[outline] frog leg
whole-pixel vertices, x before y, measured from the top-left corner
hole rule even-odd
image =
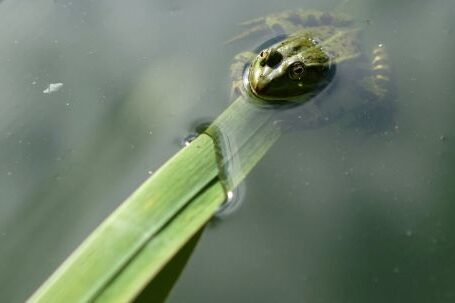
[[[243,74],[247,65],[258,55],[253,52],[248,51],[237,54],[234,58],[230,68],[230,75],[232,83],[231,94],[231,98],[240,95],[243,87]]]
[[[366,94],[367,98],[376,102],[381,102],[386,98],[389,91],[390,85],[390,68],[388,62],[387,53],[385,48],[382,43],[378,45],[378,46],[374,48],[372,54],[372,58],[370,67],[371,69],[371,73],[362,79],[359,84],[361,91]]]
[[[379,129],[390,128],[391,125],[395,126],[392,115],[394,111],[394,103],[391,94],[391,71],[388,62],[387,53],[384,45],[380,44],[372,50],[372,59],[369,67],[370,72],[361,79],[358,84],[358,92],[364,100],[363,104],[358,107],[354,113],[355,117],[355,124],[372,130]]]
[[[235,41],[240,40],[255,34],[270,34],[274,35],[291,34],[302,28],[318,26],[333,26],[338,27],[349,26],[353,24],[353,21],[351,17],[338,13],[337,14],[312,10],[305,10],[289,10],[254,19],[252,20],[241,23],[240,25],[247,28],[245,31],[225,42],[228,44]]]

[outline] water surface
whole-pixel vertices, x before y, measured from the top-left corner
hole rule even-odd
[[[247,302],[252,301],[279,302],[453,302],[455,285],[453,205],[455,194],[452,184],[455,176],[453,104],[454,86],[453,60],[455,25],[455,5],[450,0],[426,1],[284,1],[266,4],[262,1],[123,1],[7,0],[0,3],[1,44],[0,49],[0,87],[2,92],[0,118],[0,298],[6,302],[23,302],[86,236],[105,217],[142,181],[180,148],[178,142],[188,133],[195,122],[217,116],[228,104],[229,89],[228,68],[234,53],[259,45],[261,41],[249,41],[227,46],[222,42],[239,32],[239,22],[284,9],[306,8],[343,11],[355,17],[365,30],[365,50],[383,42],[388,48],[396,79],[397,131],[367,134],[334,124],[326,128],[288,133],[279,140],[246,180],[245,202],[239,210],[206,232],[181,279],[171,295],[170,302]],[[50,84],[63,83],[57,91],[44,93]]]

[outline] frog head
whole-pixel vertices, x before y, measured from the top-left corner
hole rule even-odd
[[[248,70],[248,83],[252,93],[257,97],[264,100],[303,102],[307,100],[306,96],[313,95],[328,84],[333,77],[335,65],[331,63],[330,57],[318,46],[316,41],[307,37],[295,37],[276,44],[261,51],[252,62]]]

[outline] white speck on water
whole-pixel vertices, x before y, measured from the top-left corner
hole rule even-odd
[[[153,132],[151,130],[148,132],[150,136],[151,134],[152,136]]]
[[[227,200],[228,202],[232,200],[234,196],[234,193],[232,191],[228,191],[226,194],[227,196]]]
[[[350,168],[343,173],[346,175],[350,175],[354,172],[354,168],[352,167]]]
[[[393,269],[393,273],[397,274],[400,273],[400,268],[398,267],[394,267]]]
[[[274,122],[273,120],[273,125],[278,125],[284,121],[282,120],[275,120]]]
[[[406,230],[405,234],[407,237],[411,237],[413,235],[413,231],[411,229],[407,229],[409,230]]]
[[[37,81],[34,81],[30,84],[35,85],[37,84]]]
[[[44,90],[43,91],[44,94],[50,94],[58,91],[63,87],[63,83],[50,83],[48,87]]]
[[[150,169],[148,172],[148,175],[152,175],[153,173],[152,169],[151,171]]]
[[[64,105],[69,106],[70,106],[70,103],[67,103]]]
[[[11,170],[10,172],[9,170],[7,173],[8,176],[11,176],[12,174]]]

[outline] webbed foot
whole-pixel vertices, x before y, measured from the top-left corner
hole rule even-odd
[[[363,79],[362,79],[360,83],[360,87],[366,95],[367,98],[375,101],[379,102],[385,99],[390,90],[391,73],[389,64],[388,63],[388,59],[387,52],[383,44],[379,44],[372,52],[373,56],[371,63],[371,73]]]
[[[354,111],[354,121],[351,126],[365,129],[371,133],[380,131],[384,132],[393,131],[397,129],[394,119],[395,104],[391,93],[392,89],[391,73],[391,69],[388,62],[388,58],[386,49],[383,44],[379,44],[372,52],[371,68],[371,72],[362,79],[359,84],[360,94],[365,102]]]

